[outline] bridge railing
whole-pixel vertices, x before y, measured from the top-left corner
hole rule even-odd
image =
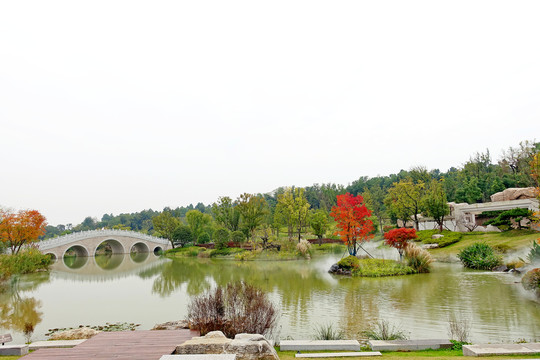
[[[162,245],[169,245],[169,240],[152,236],[132,231],[107,229],[105,230],[91,230],[73,233],[50,239],[39,242],[38,245],[40,250],[46,250],[55,247],[60,246],[94,237],[103,236],[125,236],[155,243]]]

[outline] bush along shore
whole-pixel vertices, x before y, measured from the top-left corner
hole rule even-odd
[[[165,256],[170,258],[181,257],[216,258],[243,261],[276,260],[295,260],[308,259],[319,254],[326,254],[330,253],[337,254],[342,254],[346,248],[343,244],[332,242],[333,243],[313,244],[303,239],[299,242],[295,241],[281,241],[273,243],[266,248],[259,246],[254,246],[247,244],[241,247],[233,247],[212,248],[200,246],[189,246],[171,249],[165,252]]]
[[[48,255],[43,255],[38,249],[30,248],[13,255],[0,255],[0,283],[6,281],[12,276],[33,273],[41,271],[47,271],[52,261]]]

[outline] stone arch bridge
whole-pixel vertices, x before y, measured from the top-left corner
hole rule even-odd
[[[110,245],[113,254],[122,254],[134,252],[155,252],[164,251],[171,248],[170,242],[166,239],[155,237],[132,231],[120,230],[93,230],[69,234],[39,242],[38,247],[43,254],[50,254],[56,258],[63,258],[67,250],[71,249],[79,256],[95,256],[97,248],[102,244],[106,242]]]

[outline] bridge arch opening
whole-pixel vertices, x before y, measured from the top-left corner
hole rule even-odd
[[[84,246],[80,245],[73,245],[65,251],[62,257],[65,266],[71,269],[77,269],[81,268],[86,265],[89,255],[88,250]]]
[[[163,253],[163,248],[159,246],[157,246],[153,249],[153,253],[156,255],[161,255],[159,254]]]
[[[56,254],[52,253],[52,252],[48,253],[44,254],[47,255],[48,255],[51,260],[52,264],[53,263],[57,261],[57,257]]]
[[[69,256],[86,257],[90,256],[89,252],[88,251],[84,246],[80,245],[73,245],[64,252],[63,257]]]
[[[125,252],[124,247],[118,240],[112,239],[107,239],[100,243],[97,247],[94,256],[96,255],[113,254],[124,254]]]
[[[134,263],[139,263],[143,262],[147,259],[150,252],[148,245],[142,242],[138,242],[134,244],[133,245],[130,250],[130,256]]]
[[[144,243],[140,242],[136,242],[132,247],[131,246],[130,253],[146,253],[150,252],[150,250],[148,246]]]

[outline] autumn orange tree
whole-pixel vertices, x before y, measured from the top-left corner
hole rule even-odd
[[[16,213],[5,210],[0,210],[0,239],[6,246],[10,248],[12,254],[17,254],[24,245],[27,244],[38,241],[38,237],[45,233],[46,221],[45,217],[36,210],[22,210]]]
[[[349,193],[341,195],[337,195],[337,205],[332,207],[331,215],[337,223],[338,232],[336,232],[347,246],[350,255],[356,256],[359,249],[362,243],[370,238],[370,234],[373,230],[373,222],[369,219],[371,212],[366,206],[362,196],[353,196]]]

